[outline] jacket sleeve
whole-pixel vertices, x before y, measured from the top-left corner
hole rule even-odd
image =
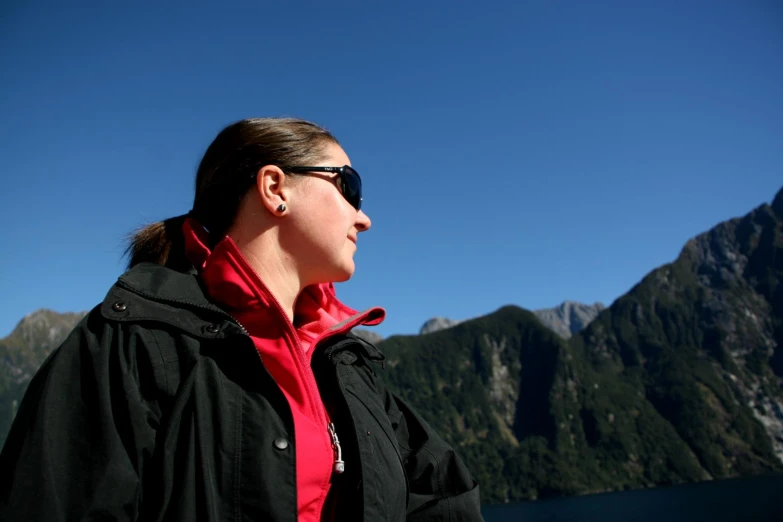
[[[107,325],[95,310],[91,313],[44,363],[30,383],[0,456],[0,520],[51,521],[100,520],[137,520],[141,497],[140,478],[145,458],[154,446],[156,413],[141,397],[135,356],[137,340],[117,325]]]
[[[483,521],[480,508],[479,486],[455,451],[435,432],[419,414],[397,395],[391,392],[381,384],[384,396],[386,410],[396,434],[409,482],[409,503],[407,517],[407,521],[432,521],[467,522]]]

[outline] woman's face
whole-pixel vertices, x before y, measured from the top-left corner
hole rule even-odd
[[[358,234],[369,229],[371,225],[369,217],[362,211],[358,211],[346,201],[337,185],[338,174],[315,172],[298,178],[292,188],[288,214],[281,225],[285,227],[280,239],[284,249],[295,258],[302,279],[309,284],[346,281],[353,275],[355,268],[353,257],[356,251]],[[339,167],[352,164],[341,147],[331,143],[326,149],[324,159],[312,166],[330,166]]]

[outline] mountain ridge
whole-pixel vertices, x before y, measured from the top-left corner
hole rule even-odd
[[[565,300],[556,306],[549,308],[532,310],[543,324],[565,338],[569,337],[582,329],[594,319],[605,307],[600,301],[590,305],[570,300]],[[471,319],[456,320],[440,316],[435,316],[425,321],[419,331],[419,335],[425,335],[452,327]],[[373,343],[381,342],[384,337],[370,330],[360,328],[353,331],[358,335]]]

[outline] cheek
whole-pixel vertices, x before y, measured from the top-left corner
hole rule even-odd
[[[348,232],[353,224],[354,217],[350,214],[355,213],[342,196],[334,187],[327,187],[331,191],[320,191],[311,195],[315,196],[310,198],[304,210],[309,234],[316,242],[321,243],[327,242],[332,243],[347,238]]]
[[[326,190],[321,192],[318,199],[319,215],[333,227],[338,227],[344,229],[342,233],[346,235],[355,220],[355,211],[347,202],[337,188],[332,185],[328,185]]]

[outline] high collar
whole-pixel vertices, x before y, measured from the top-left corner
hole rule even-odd
[[[293,330],[306,351],[312,341],[324,337],[334,331],[343,331],[359,325],[378,325],[385,317],[385,310],[375,307],[360,313],[338,301],[333,283],[327,283],[308,286],[302,292],[295,303],[293,324],[288,318],[277,300],[247,261],[232,238],[226,234],[211,250],[208,245],[206,231],[194,218],[188,218],[183,225],[183,231],[187,257],[196,269],[211,299],[243,323],[254,337],[270,337],[284,336]]]

